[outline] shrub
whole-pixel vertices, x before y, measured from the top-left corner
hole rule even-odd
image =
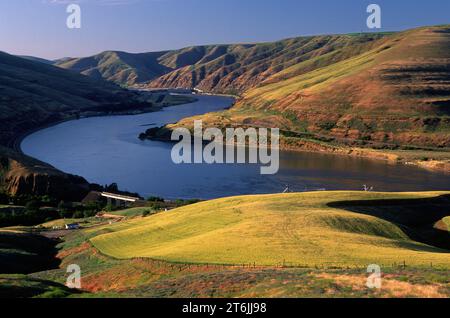
[[[162,198],[153,196],[151,197],[150,197],[146,200],[149,202],[164,202],[166,201]]]
[[[98,211],[92,210],[85,210],[83,213],[85,218],[95,217],[94,216],[96,215]]]
[[[9,204],[10,199],[8,195],[8,194],[4,193],[6,192],[0,191],[0,204]]]
[[[84,217],[84,213],[81,211],[77,211],[73,213],[73,218],[78,219],[80,219]]]
[[[38,211],[41,206],[41,202],[40,202],[36,200],[32,200],[28,202],[27,202],[25,206],[26,210],[32,212]]]

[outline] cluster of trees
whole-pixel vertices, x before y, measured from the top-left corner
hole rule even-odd
[[[39,196],[27,195],[10,197],[7,193],[0,190],[0,205],[4,205],[0,210],[0,227],[21,225],[26,226],[31,226],[40,224],[57,219],[66,218],[77,219],[93,217],[99,212],[106,210],[108,211],[113,209],[113,207],[107,207],[106,202],[90,202],[85,204],[60,201],[54,198],[47,196]],[[199,202],[199,200],[179,200],[168,202],[160,197],[149,197],[146,205],[149,209],[145,216],[149,215],[154,211],[160,211],[169,208],[181,207]],[[98,186],[100,191],[104,191],[123,194],[138,197],[138,194],[119,191],[117,184],[103,186]]]
[[[67,203],[62,201],[58,205],[57,210],[60,218],[71,218],[78,219],[92,217],[96,215],[97,213],[102,211],[105,207],[104,203],[96,202],[90,202],[84,205],[79,205],[71,203]]]
[[[2,191],[0,191],[0,204],[5,205],[10,203],[10,199],[9,195]]]
[[[0,227],[21,225],[26,226],[31,226],[36,225],[53,220],[63,218],[81,218],[92,217],[104,209],[104,204],[99,202],[94,202],[84,205],[80,204],[68,203],[61,201],[60,202],[48,196],[21,196],[11,197],[4,192],[0,192],[0,204],[5,205],[0,211]]]

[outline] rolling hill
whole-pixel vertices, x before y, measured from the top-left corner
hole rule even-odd
[[[331,53],[333,61],[338,61],[356,55],[372,46],[378,39],[383,38],[385,34],[348,35],[302,37],[280,41],[272,43],[225,45],[195,46],[172,51],[136,54],[113,51],[107,51],[91,57],[68,59],[58,62],[54,65],[97,78],[103,78],[121,85],[145,84],[150,87],[159,88],[173,88],[177,87],[192,88],[196,87],[207,91],[225,93],[242,93],[247,89],[257,85],[269,77],[291,66],[311,58]]]
[[[64,198],[82,197],[88,189],[89,185],[83,178],[67,175],[41,162],[34,160],[12,150],[16,146],[16,141],[22,134],[46,125],[70,118],[74,118],[84,112],[112,111],[137,108],[146,106],[151,107],[138,93],[124,90],[112,83],[101,81],[53,66],[43,63],[21,58],[0,52],[0,187],[5,189],[12,194],[34,194],[39,195],[50,194],[58,196],[62,194]]]
[[[90,58],[70,60],[57,65],[96,77],[100,77],[125,85],[139,84],[153,88],[170,87],[196,88],[209,92],[235,94],[243,96],[232,110],[216,116],[204,116],[204,120],[216,125],[225,121],[222,125],[269,126],[274,125],[291,132],[312,134],[341,143],[393,148],[400,146],[450,148],[450,49],[450,25],[431,27],[425,27],[397,33],[372,33],[300,37],[270,43],[197,46],[178,50],[155,53],[131,54],[120,52],[106,52]]]
[[[105,231],[96,228],[90,242],[104,254],[121,259],[143,257],[179,263],[240,264],[308,266],[324,265],[351,266],[355,265],[407,263],[416,266],[427,266],[431,263],[448,268],[450,261],[449,251],[429,245],[434,243],[450,248],[448,234],[433,228],[434,223],[449,213],[449,193],[406,193],[396,194],[356,192],[318,192],[311,193],[234,197],[205,202],[154,215],[142,220],[129,221],[108,227]],[[444,241],[434,239],[444,234]],[[430,240],[428,244],[420,243],[423,239]]]
[[[360,35],[340,35],[301,37],[270,43],[266,43],[242,45],[225,45],[201,47],[194,47],[171,53],[179,60],[187,61],[183,64],[171,65],[177,69],[152,81],[148,85],[152,87],[193,87],[210,92],[237,94],[241,94],[249,89],[259,85],[274,75],[299,63],[326,55],[331,57],[327,60],[321,60],[323,66],[357,55],[369,49],[385,36],[383,34],[364,34]]]
[[[332,52],[310,58],[271,75],[259,84],[245,91],[232,109],[216,114],[209,114],[196,118],[204,121],[204,126],[224,127],[233,126],[276,127],[288,132],[290,136],[303,135],[310,139],[354,146],[365,146],[374,148],[425,147],[435,150],[450,148],[450,26],[436,26],[416,29],[389,35],[364,47],[353,56]],[[192,126],[193,119],[187,119],[170,128],[178,126]],[[353,46],[345,49],[353,52]],[[336,53],[343,58],[335,59]]]
[[[0,89],[1,93],[0,108],[0,119],[2,123],[0,127],[0,144],[8,145],[14,137],[23,132],[48,123],[57,121],[81,111],[97,110],[103,107],[113,109],[140,102],[137,93],[126,91],[111,83],[104,81],[100,81],[49,65],[20,58],[0,52]]]
[[[418,29],[404,32],[391,36],[379,46],[362,54],[331,65],[308,72],[298,72],[313,60],[299,64],[270,78],[265,85],[246,92],[239,106],[243,107],[247,105],[260,110],[272,110],[291,114],[295,120],[289,124],[297,132],[302,126],[306,131],[330,135],[332,137],[423,146],[450,147],[450,26]]]
[[[123,52],[111,51],[107,51],[91,57],[81,58],[68,58],[56,62],[55,65],[65,69],[71,70],[98,79],[104,79],[120,85],[132,85],[147,82],[172,70],[172,69],[159,62],[159,58],[164,55],[164,52],[134,54]]]

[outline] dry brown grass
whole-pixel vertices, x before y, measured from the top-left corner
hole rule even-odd
[[[433,284],[414,284],[407,282],[396,280],[394,275],[387,275],[382,277],[382,284],[381,289],[377,290],[375,294],[380,297],[408,298],[412,297],[425,298],[446,298],[449,296],[444,291],[445,285],[435,283]],[[362,291],[368,288],[366,285],[367,280],[367,276],[350,274],[348,275],[344,274],[320,273],[321,274],[315,274],[316,278],[331,280],[335,282],[339,286],[343,288],[350,288],[358,291]]]

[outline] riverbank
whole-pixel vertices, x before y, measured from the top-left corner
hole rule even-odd
[[[150,104],[145,107],[131,107],[116,111],[109,109],[104,111],[100,110],[87,109],[79,112],[61,112],[45,120],[37,121],[30,120],[27,125],[22,125],[10,132],[9,137],[5,138],[4,146],[0,146],[0,190],[13,196],[20,195],[50,195],[60,200],[77,201],[83,198],[92,186],[87,180],[77,175],[72,175],[55,168],[44,160],[36,160],[22,151],[22,141],[35,132],[67,122],[83,118],[95,117],[135,115],[146,113],[156,112],[166,107],[192,103],[198,100],[192,96],[183,96],[161,95],[154,94],[146,97]]]
[[[323,141],[294,137],[287,137],[283,135],[280,138],[280,149],[286,151],[317,153],[322,153],[362,158],[387,162],[391,164],[401,164],[411,166],[415,166],[419,168],[441,173],[450,174],[450,152],[446,151],[414,150],[391,150],[354,147],[343,145],[338,145]],[[176,124],[163,127],[150,129],[138,136],[142,140],[146,139],[165,142],[173,142],[171,139],[171,133],[174,128],[181,127],[181,124]]]
[[[12,149],[20,154],[24,154],[21,148],[21,144],[26,137],[38,131],[59,125],[60,124],[74,120],[79,120],[79,119],[96,117],[113,116],[122,116],[137,115],[159,111],[167,107],[183,105],[195,102],[199,100],[193,95],[192,96],[184,95],[169,95],[172,99],[162,104],[139,110],[129,110],[113,112],[107,111],[88,111],[80,113],[76,115],[72,115],[60,120],[56,120],[39,126],[28,129],[15,135],[7,145],[7,147]]]
[[[450,174],[450,152],[443,152],[420,150],[384,150],[343,146],[339,146],[308,140],[294,140],[291,138],[281,138],[281,149],[284,150],[306,152],[326,153],[347,156],[363,158],[387,162],[391,164],[400,164],[412,166],[431,171]]]

